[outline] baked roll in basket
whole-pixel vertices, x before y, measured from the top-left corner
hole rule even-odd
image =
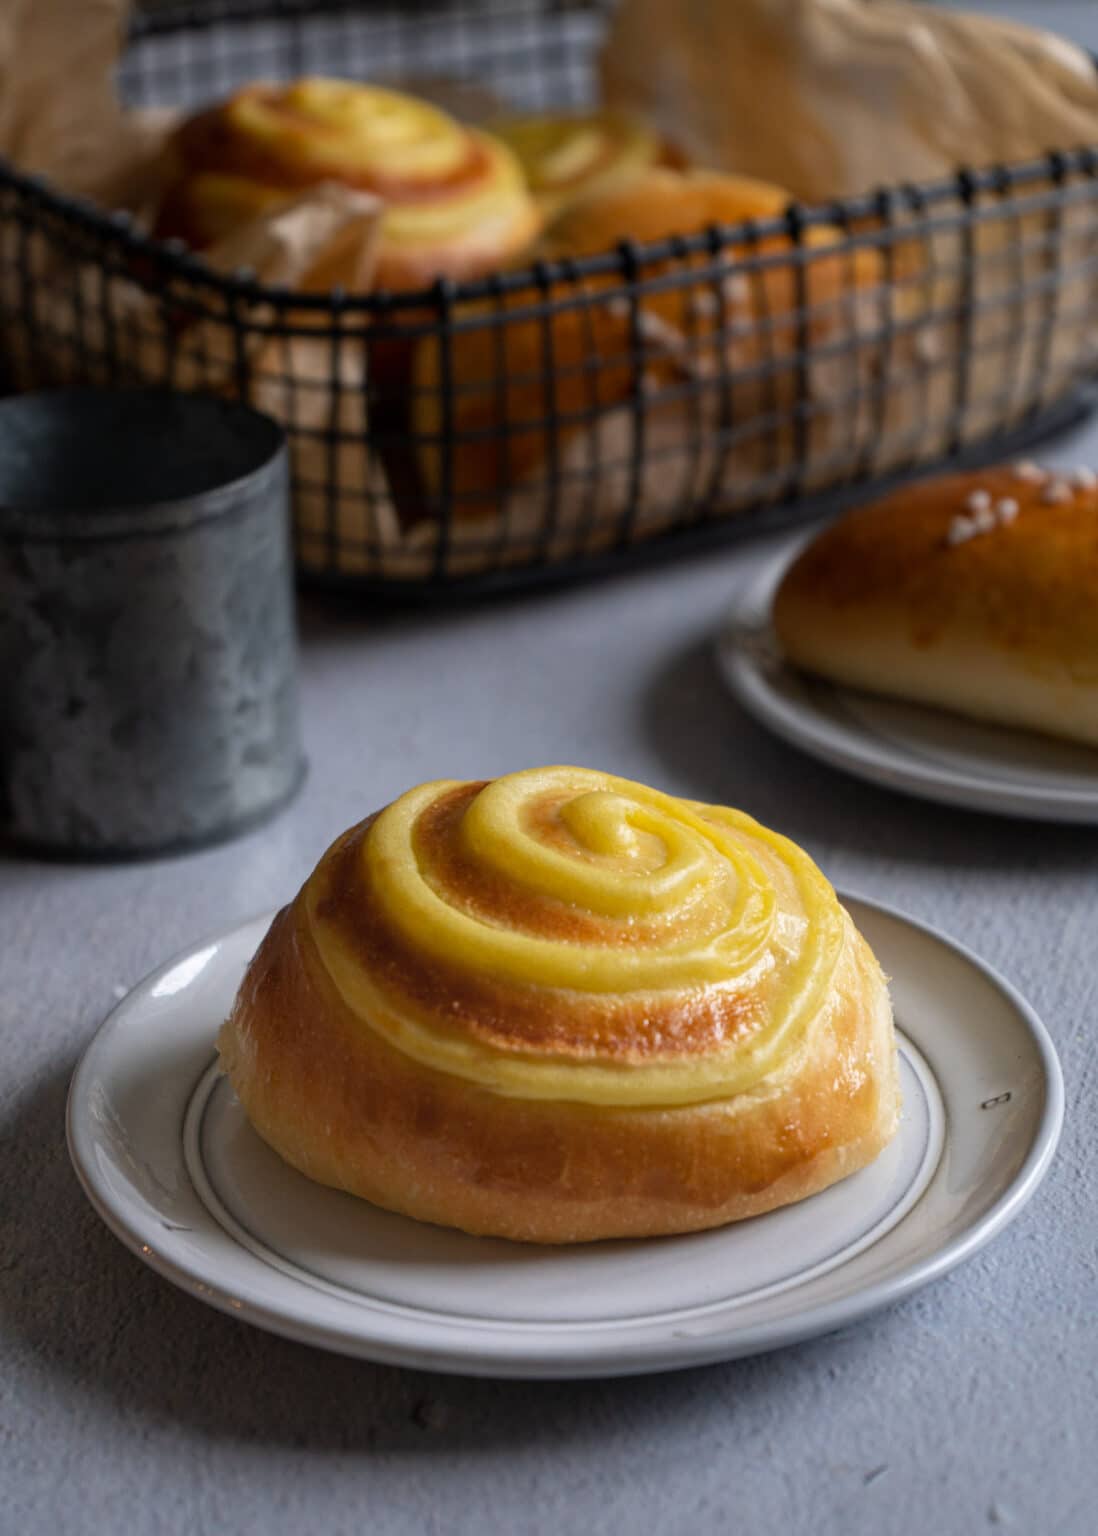
[[[791,663],[849,686],[940,707],[980,719],[1098,745],[1098,474],[1086,467],[1062,474],[1025,462],[975,472],[931,477],[850,512],[813,540],[787,572],[775,597],[773,619],[780,645]]]
[[[587,113],[530,115],[503,119],[492,124],[492,131],[511,147],[520,163],[534,197],[547,220],[553,220],[583,198],[611,192],[656,165],[677,163],[678,158],[664,140],[634,115],[605,108]]]
[[[893,1135],[898,1117],[897,1071],[889,995],[877,962],[819,870],[798,847],[738,811],[688,802],[604,773],[562,766],[521,772],[485,783],[441,781],[416,788],[336,840],[292,904],[279,914],[251,964],[219,1042],[223,1064],[256,1131],[307,1176],[395,1211],[469,1232],[547,1243],[684,1232],[742,1219],[809,1196],[871,1162]]]
[[[807,258],[795,262],[792,239],[784,231],[723,249],[720,264],[707,254],[645,265],[643,285],[626,286],[619,274],[558,284],[541,297],[525,291],[504,301],[465,306],[451,337],[424,336],[416,352],[412,408],[421,477],[429,506],[442,503],[444,484],[456,519],[505,519],[509,498],[558,474],[568,493],[554,521],[589,494],[596,465],[603,480],[613,480],[615,467],[596,447],[599,420],[644,393],[645,422],[651,423],[684,392],[690,397],[675,424],[686,457],[719,439],[725,410],[741,430],[750,420],[779,422],[795,403],[799,374],[794,362],[806,345],[819,355],[809,366],[813,397],[850,388],[826,356],[827,341],[851,343],[863,323],[857,302],[876,304],[882,271],[878,252],[844,250],[836,227],[812,226],[802,235]],[[644,243],[781,215],[791,202],[785,189],[750,178],[656,167],[569,206],[543,236],[538,253],[557,261],[610,253],[622,239]],[[790,459],[794,445],[772,424],[742,450],[750,474]],[[737,272],[738,260],[758,257],[763,264]],[[659,463],[643,465],[644,477],[659,477]],[[579,473],[568,451],[576,444]]]
[[[156,226],[160,237],[179,236],[198,248],[209,245],[311,187],[330,180],[377,194],[385,202],[376,287],[407,291],[426,285],[440,275],[466,279],[501,267],[530,245],[542,222],[513,151],[491,135],[463,125],[432,104],[393,90],[338,79],[307,77],[287,85],[255,84],[240,89],[230,99],[187,120],[175,134],[169,153],[174,164]]]

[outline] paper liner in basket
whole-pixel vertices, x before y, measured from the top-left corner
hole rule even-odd
[[[910,0],[711,0],[622,0],[600,58],[604,92],[612,104],[643,113],[664,129],[673,123],[683,147],[700,162],[770,179],[810,203],[949,178],[962,166],[981,168],[1036,160],[1050,152],[1098,144],[1098,72],[1085,52],[1051,33],[992,17],[945,12]],[[895,197],[890,218],[914,229],[907,251],[921,271],[907,271],[905,318],[939,354],[930,395],[950,390],[964,407],[963,438],[1008,425],[1013,411],[1053,399],[1088,365],[1094,350],[1095,196],[1086,186],[1063,198],[1051,179],[1018,194],[1014,208],[997,215],[994,194],[976,199],[971,211],[957,199],[935,203],[938,227],[924,226],[912,202]],[[941,435],[927,438],[927,452],[940,448]],[[946,415],[930,399],[930,419]]]
[[[978,167],[1033,159],[1053,149],[1098,142],[1098,73],[1085,52],[1053,34],[988,16],[952,13],[910,0],[734,0],[622,0],[600,59],[603,84],[609,102],[642,113],[675,138],[695,161],[772,180],[808,202],[860,194],[884,185],[936,180],[965,165]]]

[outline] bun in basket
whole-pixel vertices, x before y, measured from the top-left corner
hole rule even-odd
[[[507,299],[464,308],[445,349],[434,335],[420,342],[415,363],[413,425],[428,505],[441,501],[444,482],[455,518],[499,518],[511,494],[567,463],[569,443],[595,431],[600,417],[646,393],[645,415],[685,394],[699,401],[694,432],[717,433],[723,409],[741,426],[753,418],[774,420],[791,407],[798,380],[793,360],[802,347],[853,334],[852,301],[880,284],[880,259],[873,251],[831,252],[840,233],[827,225],[804,230],[805,260],[782,261],[793,245],[785,231],[723,247],[719,261],[707,254],[645,264],[637,299],[620,274],[550,285],[543,294],[526,289]],[[780,216],[790,201],[783,188],[741,177],[657,168],[570,207],[548,230],[539,250],[548,257],[567,260],[610,252],[623,239],[646,242]],[[759,453],[768,460],[790,447],[760,437]],[[720,380],[725,374],[739,376],[725,402]],[[581,497],[589,487],[590,474],[579,474],[576,490]],[[739,259],[760,258],[763,263],[737,272]],[[591,462],[601,460],[592,439]]]
[[[678,158],[662,138],[629,113],[603,109],[587,113],[530,115],[503,119],[492,124],[493,131],[511,147],[521,164],[534,197],[547,220],[555,219],[570,206],[589,197],[613,191],[656,165],[675,163]]]
[[[392,90],[335,79],[307,77],[288,85],[253,84],[182,124],[169,150],[173,167],[155,231],[162,237],[179,236],[198,248],[211,244],[311,187],[330,180],[375,193],[385,202],[376,287],[408,291],[428,284],[437,277],[470,278],[500,268],[533,242],[542,222],[513,153],[492,135],[464,126],[430,103]]]
[[[600,772],[563,767],[525,771],[488,782],[436,782],[416,788],[339,838],[263,940],[220,1037],[221,1058],[253,1126],[286,1160],[310,1177],[407,1215],[473,1233],[549,1243],[682,1232],[716,1226],[803,1199],[869,1163],[897,1129],[898,1089],[891,1009],[881,969],[822,874],[798,847],[737,811],[682,800]]]

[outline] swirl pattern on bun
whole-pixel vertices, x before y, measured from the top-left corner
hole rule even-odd
[[[250,970],[221,1040],[222,1057],[253,1125],[289,1161],[313,1177],[411,1215],[476,1232],[553,1242],[690,1230],[750,1215],[813,1193],[873,1158],[896,1128],[897,1094],[890,1008],[881,972],[820,871],[797,846],[736,810],[694,804],[591,769],[551,768],[516,773],[488,783],[436,782],[413,790],[339,839],[271,930]]]
[[[507,118],[493,124],[493,131],[511,147],[521,164],[533,194],[546,218],[551,221],[579,199],[604,194],[656,165],[671,163],[677,158],[659,136],[629,113],[605,109],[581,114],[548,114]]]
[[[500,139],[463,125],[432,104],[397,91],[325,77],[306,77],[288,85],[252,84],[238,91],[226,102],[186,121],[175,135],[172,153],[177,166],[156,226],[161,236],[178,235],[199,248],[226,237],[240,226],[321,182],[332,181],[377,194],[385,203],[377,285],[400,290],[425,285],[441,274],[461,279],[495,269],[518,254],[536,237],[541,221],[516,158]]]

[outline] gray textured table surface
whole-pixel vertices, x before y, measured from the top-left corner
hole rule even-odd
[[[736,573],[762,553],[758,546],[600,585],[444,614],[363,619],[309,605],[303,617],[306,731],[312,772],[300,800],[279,821],[241,841],[188,858],[106,869],[0,861],[0,1333],[0,1532],[279,1533],[656,1532],[970,1533],[988,1528],[1091,1536],[1098,1519],[1098,1074],[1094,1044],[1098,1021],[1098,831],[1028,825],[938,809],[857,784],[778,745],[727,700],[711,658],[710,639]],[[105,1232],[79,1192],[63,1147],[64,1099],[76,1056],[121,990],[179,947],[287,898],[341,827],[416,780],[442,775],[481,776],[560,759],[606,767],[680,792],[739,804],[803,842],[836,882],[894,903],[951,931],[1004,971],[1042,1012],[1062,1054],[1069,1103],[1062,1147],[1044,1188],[1009,1231],[951,1277],[847,1332],[763,1358],[673,1375],[611,1382],[520,1384],[435,1377],[344,1360],[283,1341],[208,1310],[148,1272]],[[1036,8],[1098,42],[1098,6]],[[1062,444],[1052,457],[1098,463],[1098,427]]]
[[[996,1524],[1024,1532],[1093,1532],[1098,1480],[1094,1441],[1098,1367],[1095,1195],[1098,1191],[1095,912],[1098,831],[1033,826],[926,806],[842,778],[773,741],[726,698],[711,656],[710,639],[737,571],[764,551],[758,546],[608,583],[446,614],[360,619],[309,606],[304,616],[305,707],[311,774],[299,802],[276,823],[236,843],[194,856],[115,869],[0,863],[3,934],[0,1288],[4,1362],[0,1385],[2,1531],[295,1532],[652,1531],[968,1532]],[[1014,1227],[967,1265],[913,1299],[839,1335],[760,1359],[669,1376],[586,1384],[506,1384],[428,1376],[329,1357],[212,1313],[147,1271],[106,1233],[84,1201],[67,1164],[62,1127],[66,1086],[78,1052],[121,989],[182,945],[288,897],[339,829],[414,781],[439,775],[480,776],[559,759],[603,766],[692,795],[739,804],[802,841],[837,882],[895,903],[948,929],[1000,967],[1042,1011],[1064,1057],[1069,1107],[1063,1145],[1048,1181]],[[1067,462],[1098,459],[1098,431],[1059,450]]]

